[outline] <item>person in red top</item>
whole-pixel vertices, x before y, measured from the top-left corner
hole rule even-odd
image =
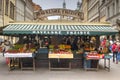
[[[118,45],[118,51],[120,54],[120,42]]]
[[[118,64],[118,62],[120,59],[120,43],[118,43],[118,51],[117,55],[116,64]]]
[[[116,43],[116,41],[114,41],[114,43],[112,45],[113,59],[113,62],[115,62],[115,57],[117,59],[118,47]],[[116,61],[117,61],[117,60],[116,59]]]

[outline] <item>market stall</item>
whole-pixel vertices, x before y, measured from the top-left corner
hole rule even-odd
[[[24,36],[22,37],[27,36],[27,38],[25,42],[27,43],[31,43],[35,45],[36,55],[39,55],[36,53],[39,53],[40,48],[47,48],[47,53],[44,59],[48,65],[49,68],[55,67],[54,68],[57,66],[54,67],[54,62],[67,62],[68,61],[68,63],[64,63],[65,64],[77,65],[77,63],[75,64],[72,64],[71,60],[70,62],[68,59],[73,60],[74,63],[75,63],[76,60],[80,60],[78,61],[81,62],[81,66],[85,67],[84,66],[84,59],[83,55],[87,52],[96,51],[98,51],[98,47],[100,46],[100,42],[99,37],[102,35],[114,35],[118,33],[118,30],[114,29],[110,24],[105,24],[81,23],[66,23],[56,22],[58,23],[51,22],[47,23],[43,22],[39,23],[12,23],[7,26],[7,27],[3,29],[3,33],[9,35],[15,35],[22,36],[20,35]],[[42,59],[43,60],[40,56],[36,56],[36,64],[40,64],[39,61],[40,60]],[[63,46],[62,46],[62,50],[61,47],[59,45],[69,45],[70,46],[69,49],[63,48]],[[51,45],[53,45],[52,48],[53,46],[55,47],[51,49]],[[80,55],[80,57],[76,57],[76,55]],[[58,64],[58,68],[62,63]],[[67,66],[67,68],[70,68],[70,66]],[[41,52],[44,53],[44,52],[45,51]],[[42,55],[42,54],[38,54],[40,55]],[[20,40],[23,41],[25,40]],[[63,61],[61,60],[64,59]],[[53,61],[53,66],[52,64]],[[95,63],[94,61],[93,63]],[[44,54],[43,55],[44,57]]]

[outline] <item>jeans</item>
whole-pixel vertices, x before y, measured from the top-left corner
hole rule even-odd
[[[117,59],[115,60],[120,61],[120,52],[118,52],[117,55]]]
[[[118,52],[113,52],[113,62],[115,62],[115,58],[117,62],[117,56]]]

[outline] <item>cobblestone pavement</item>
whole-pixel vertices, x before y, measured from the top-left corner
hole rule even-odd
[[[86,71],[82,69],[72,69],[69,71],[50,71],[49,69],[45,68],[37,68],[36,71],[28,70],[26,71],[25,69],[24,71],[18,70],[10,71],[8,70],[8,66],[6,64],[5,59],[0,53],[0,80],[118,80],[118,78],[120,74],[120,69],[119,71],[120,66],[120,62],[117,64],[113,63],[111,59],[111,71],[109,72],[103,69],[103,62],[104,61],[100,60],[100,69],[97,71]]]

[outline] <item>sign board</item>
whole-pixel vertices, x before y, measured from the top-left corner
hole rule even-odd
[[[34,31],[31,33],[36,34],[50,34],[63,35],[90,35],[90,32],[88,31]]]
[[[43,10],[39,12],[39,17],[41,18],[42,17],[53,16],[57,15],[66,16],[74,17],[79,19],[83,19],[83,13],[76,10],[65,9],[59,8],[54,8],[56,9],[51,9]]]

